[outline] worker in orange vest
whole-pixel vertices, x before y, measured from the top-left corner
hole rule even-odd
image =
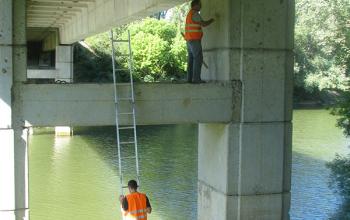
[[[187,15],[186,19],[185,30],[185,40],[187,41],[188,61],[187,71],[188,77],[188,83],[201,83],[205,82],[201,80],[201,69],[203,62],[203,57],[201,41],[203,34],[202,28],[207,26],[214,22],[213,18],[209,20],[205,21],[202,18],[200,14],[201,6],[201,0],[193,0],[191,3],[191,8]]]
[[[136,181],[131,179],[128,183],[128,187],[130,194],[126,195],[128,196],[121,195],[119,199],[122,207],[122,211],[124,218],[122,219],[127,220],[139,220],[137,219],[147,220],[147,214],[150,214],[152,210],[148,197],[145,194],[137,192],[137,190],[138,186]]]

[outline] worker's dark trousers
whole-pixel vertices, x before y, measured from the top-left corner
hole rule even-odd
[[[193,82],[200,82],[201,80],[201,69],[203,61],[203,56],[202,49],[201,40],[195,40],[193,41],[187,41],[188,61],[187,71],[188,77],[187,79],[189,83]]]

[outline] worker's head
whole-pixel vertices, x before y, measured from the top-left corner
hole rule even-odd
[[[131,191],[137,191],[138,186],[136,181],[134,180],[130,180],[128,183],[128,184],[129,191],[133,192]]]
[[[195,10],[200,11],[201,9],[201,1],[199,0],[192,0],[191,4],[191,8]]]

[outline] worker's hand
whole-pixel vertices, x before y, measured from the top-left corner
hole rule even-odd
[[[119,198],[120,203],[122,203],[125,197],[124,195],[120,195]]]

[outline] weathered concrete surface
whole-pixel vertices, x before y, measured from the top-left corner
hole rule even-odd
[[[19,107],[21,103],[19,96],[18,84],[26,80],[26,47],[25,24],[25,16],[26,0],[4,0],[0,2],[0,110],[1,114],[0,119],[0,141],[1,139],[0,153],[0,219],[9,220],[24,220],[29,218],[28,211],[28,178],[26,130],[23,130],[23,120],[19,117],[21,110]]]
[[[239,99],[240,94],[235,94],[234,91],[238,90],[235,83],[210,83],[197,85],[185,84],[135,84],[136,114],[138,124],[172,124],[187,123],[210,122],[228,122],[240,116],[236,113],[237,106],[233,103],[233,99]],[[27,84],[21,86],[21,94],[23,118],[31,125],[36,126],[93,126],[114,125],[115,119],[113,88],[113,84],[70,84],[62,85],[52,84],[42,85]],[[128,89],[130,88],[128,84],[122,84],[118,86],[119,97],[124,98],[129,94]],[[127,124],[131,123],[131,117],[122,115],[121,124]],[[131,105],[122,105],[127,101],[121,101],[121,107],[120,112],[126,112],[131,111],[125,107]]]
[[[221,192],[201,181],[198,181],[198,189],[199,199],[198,203],[202,205],[205,210],[205,213],[198,213],[198,219],[212,220],[221,219],[233,220],[250,219],[268,220],[275,219],[289,219],[285,214],[289,212],[290,198],[290,193],[278,194],[272,194],[252,195],[246,196],[232,195]],[[289,205],[282,206],[287,203]]]
[[[59,71],[56,69],[28,69],[27,72],[27,78],[30,79],[54,79],[58,77]]]
[[[205,30],[203,42],[204,58],[209,65],[209,70],[203,69],[203,79],[226,81],[240,81],[242,85],[241,107],[238,111],[240,116],[238,121],[222,124],[199,124],[199,143],[198,176],[199,180],[198,207],[198,219],[218,220],[235,219],[239,220],[248,219],[289,220],[290,201],[291,157],[292,114],[293,56],[294,0],[285,1],[223,0],[220,5],[215,1],[203,0],[203,17],[216,17],[216,22]]]
[[[61,44],[70,44],[98,33],[104,32],[114,27],[134,21],[175,6],[186,1],[183,0],[145,0],[141,1],[117,0],[96,0],[95,2],[89,3],[87,8],[82,8],[80,12],[68,22],[60,27],[60,36]]]
[[[60,45],[56,47],[56,62],[55,66],[57,70],[57,74],[55,79],[58,80],[64,81],[69,83],[73,82],[73,47],[70,45]]]
[[[55,68],[53,69],[28,69],[27,72],[27,78],[30,79],[53,79],[63,81],[68,83],[72,83],[73,81],[73,49],[71,45],[60,45],[56,47],[55,56]]]

